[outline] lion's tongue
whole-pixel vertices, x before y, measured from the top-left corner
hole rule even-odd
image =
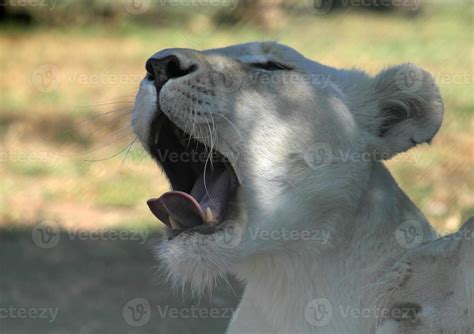
[[[166,225],[171,226],[170,217],[181,226],[185,228],[191,227],[202,224],[205,222],[211,223],[223,214],[231,191],[231,176],[229,170],[222,168],[205,174],[200,175],[189,194],[181,191],[172,191],[164,193],[160,198],[148,200],[147,204],[154,215]]]
[[[171,191],[162,195],[160,198],[148,200],[147,204],[154,215],[166,225],[171,226],[170,217],[176,222],[185,227],[191,227],[203,223],[205,216],[204,211],[198,202],[190,195],[186,193],[178,191]]]

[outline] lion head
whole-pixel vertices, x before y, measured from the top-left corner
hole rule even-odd
[[[210,287],[228,271],[238,270],[239,265],[258,254],[281,249],[294,244],[304,247],[303,232],[317,229],[321,232],[317,243],[311,240],[311,247],[328,248],[337,237],[338,221],[350,219],[364,197],[371,174],[372,166],[418,144],[429,142],[440,127],[443,110],[442,100],[431,76],[414,65],[404,64],[389,68],[372,77],[360,71],[335,69],[308,59],[289,47],[264,41],[202,51],[187,49],[165,49],[151,56],[146,63],[146,76],[140,84],[132,117],[133,129],[145,148],[161,167],[169,180],[172,190],[148,202],[150,209],[166,226],[166,236],[156,251],[173,282],[189,284],[198,292]]]

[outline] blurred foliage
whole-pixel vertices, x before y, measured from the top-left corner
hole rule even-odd
[[[423,4],[418,0],[390,0],[398,5],[391,4],[389,0],[225,0],[72,0],[0,0],[0,22],[15,22],[28,25],[54,25],[59,26],[82,25],[92,23],[115,24],[120,23],[124,18],[147,24],[159,25],[170,24],[182,24],[190,21],[195,14],[204,14],[221,24],[251,23],[267,29],[273,29],[284,24],[285,15],[290,13],[297,14],[308,10],[308,6],[312,10],[318,10],[325,14],[335,13],[344,9],[359,9],[389,12],[399,11],[412,15],[417,13]],[[146,9],[146,15],[142,15],[140,8]],[[199,5],[191,6],[193,1]]]
[[[0,20],[7,22],[16,22],[34,25],[61,26],[84,25],[91,23],[96,24],[106,24],[111,25],[120,23],[125,19],[147,24],[159,25],[184,23],[190,20],[196,11],[212,15],[212,6],[193,6],[191,11],[188,6],[175,6],[173,1],[159,0],[136,0],[138,6],[135,13],[133,0],[128,1],[106,0],[60,0],[55,3],[51,0],[37,0],[44,1],[44,5],[17,5],[22,0],[0,0],[1,8],[3,8],[3,15],[0,15]],[[141,15],[140,6],[145,6],[146,11],[146,15]]]

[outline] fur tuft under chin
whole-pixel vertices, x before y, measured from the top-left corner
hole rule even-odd
[[[227,273],[234,262],[235,258],[232,254],[232,249],[228,249],[219,245],[216,241],[214,234],[208,235],[198,234],[200,233],[184,234],[184,233],[171,240],[163,239],[155,249],[157,257],[164,267],[164,273],[167,279],[173,287],[184,290],[186,286],[191,288],[192,297],[199,297],[205,294],[210,294],[217,283],[222,281],[227,282]]]

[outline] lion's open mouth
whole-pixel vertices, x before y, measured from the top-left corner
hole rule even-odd
[[[164,193],[161,197],[149,200],[147,204],[154,215],[165,224],[178,233],[182,231],[194,228],[198,231],[209,231],[223,220],[228,208],[230,199],[238,184],[237,178],[231,165],[223,154],[206,146],[180,129],[164,113],[160,112],[158,116],[153,122],[151,127],[149,147],[151,155],[161,165],[171,184],[172,191]]]

